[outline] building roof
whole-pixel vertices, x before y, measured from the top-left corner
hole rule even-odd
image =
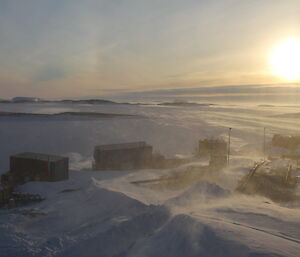
[[[57,161],[65,159],[66,157],[54,155],[43,154],[39,153],[27,152],[23,152],[25,153],[21,153],[11,156],[12,157],[28,159],[33,159],[45,161]]]
[[[116,144],[100,145],[95,147],[95,150],[101,151],[118,150],[129,149],[140,148],[151,147],[151,146],[146,144],[146,142],[142,141],[138,141],[140,142],[136,142],[124,143]]]

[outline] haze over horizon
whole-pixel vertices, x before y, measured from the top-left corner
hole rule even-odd
[[[0,143],[0,257],[279,257],[299,257],[300,247],[300,6],[300,0],[0,0]]]
[[[288,81],[272,73],[269,66],[268,57],[272,48],[288,38],[300,38],[300,2],[296,0],[280,1],[264,0],[260,1],[212,0],[163,1],[93,0],[81,1],[77,0],[41,1],[0,0],[0,77],[1,99],[16,96],[33,96],[45,98],[97,96],[156,90],[203,88],[215,87],[210,94],[227,94],[222,90],[218,90],[224,85],[246,85],[241,87],[229,88],[228,92],[241,98],[254,93],[252,89],[247,93],[248,85],[284,84]],[[300,81],[298,77],[291,85],[297,87]]]

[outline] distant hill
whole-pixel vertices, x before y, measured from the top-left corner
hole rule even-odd
[[[94,99],[76,100],[70,99],[54,100],[50,100],[42,99],[34,97],[15,97],[10,100],[0,99],[0,103],[57,103],[84,104],[131,104],[129,103],[120,103],[109,100],[99,99]]]
[[[274,105],[264,104],[260,104],[262,105],[258,105],[258,107],[276,107]]]
[[[278,115],[274,115],[271,117],[284,118],[294,118],[299,119],[300,117],[300,113],[287,113],[285,114]]]
[[[71,103],[88,104],[120,104],[118,103],[113,101],[100,99],[89,99],[85,100],[64,100],[54,101],[54,102]]]
[[[42,118],[50,118],[61,117],[65,118],[70,117],[75,117],[96,118],[109,118],[128,117],[137,117],[139,116],[128,114],[123,114],[109,113],[89,112],[64,112],[51,114],[35,113],[31,113],[11,112],[0,112],[0,117],[14,117],[18,118],[21,117]]]
[[[183,101],[175,101],[173,102],[168,102],[160,103],[157,105],[168,106],[188,106],[186,107],[191,106],[210,106],[214,104],[206,103],[198,103]]]
[[[32,102],[38,102],[42,100],[36,97],[15,97],[11,99],[11,102],[15,103],[19,103]]]

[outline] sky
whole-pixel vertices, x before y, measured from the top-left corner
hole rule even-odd
[[[109,95],[124,92],[210,87],[230,85],[268,84],[286,82],[271,73],[267,57],[272,47],[287,37],[300,37],[300,0],[294,0],[83,0],[0,0],[0,98],[8,98],[16,96],[33,96],[45,98],[79,97]]]

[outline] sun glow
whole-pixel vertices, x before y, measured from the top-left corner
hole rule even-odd
[[[277,46],[273,48],[270,57],[270,63],[272,71],[275,75],[287,80],[292,81],[296,80],[300,78],[300,40],[294,39],[290,39],[283,42]]]

